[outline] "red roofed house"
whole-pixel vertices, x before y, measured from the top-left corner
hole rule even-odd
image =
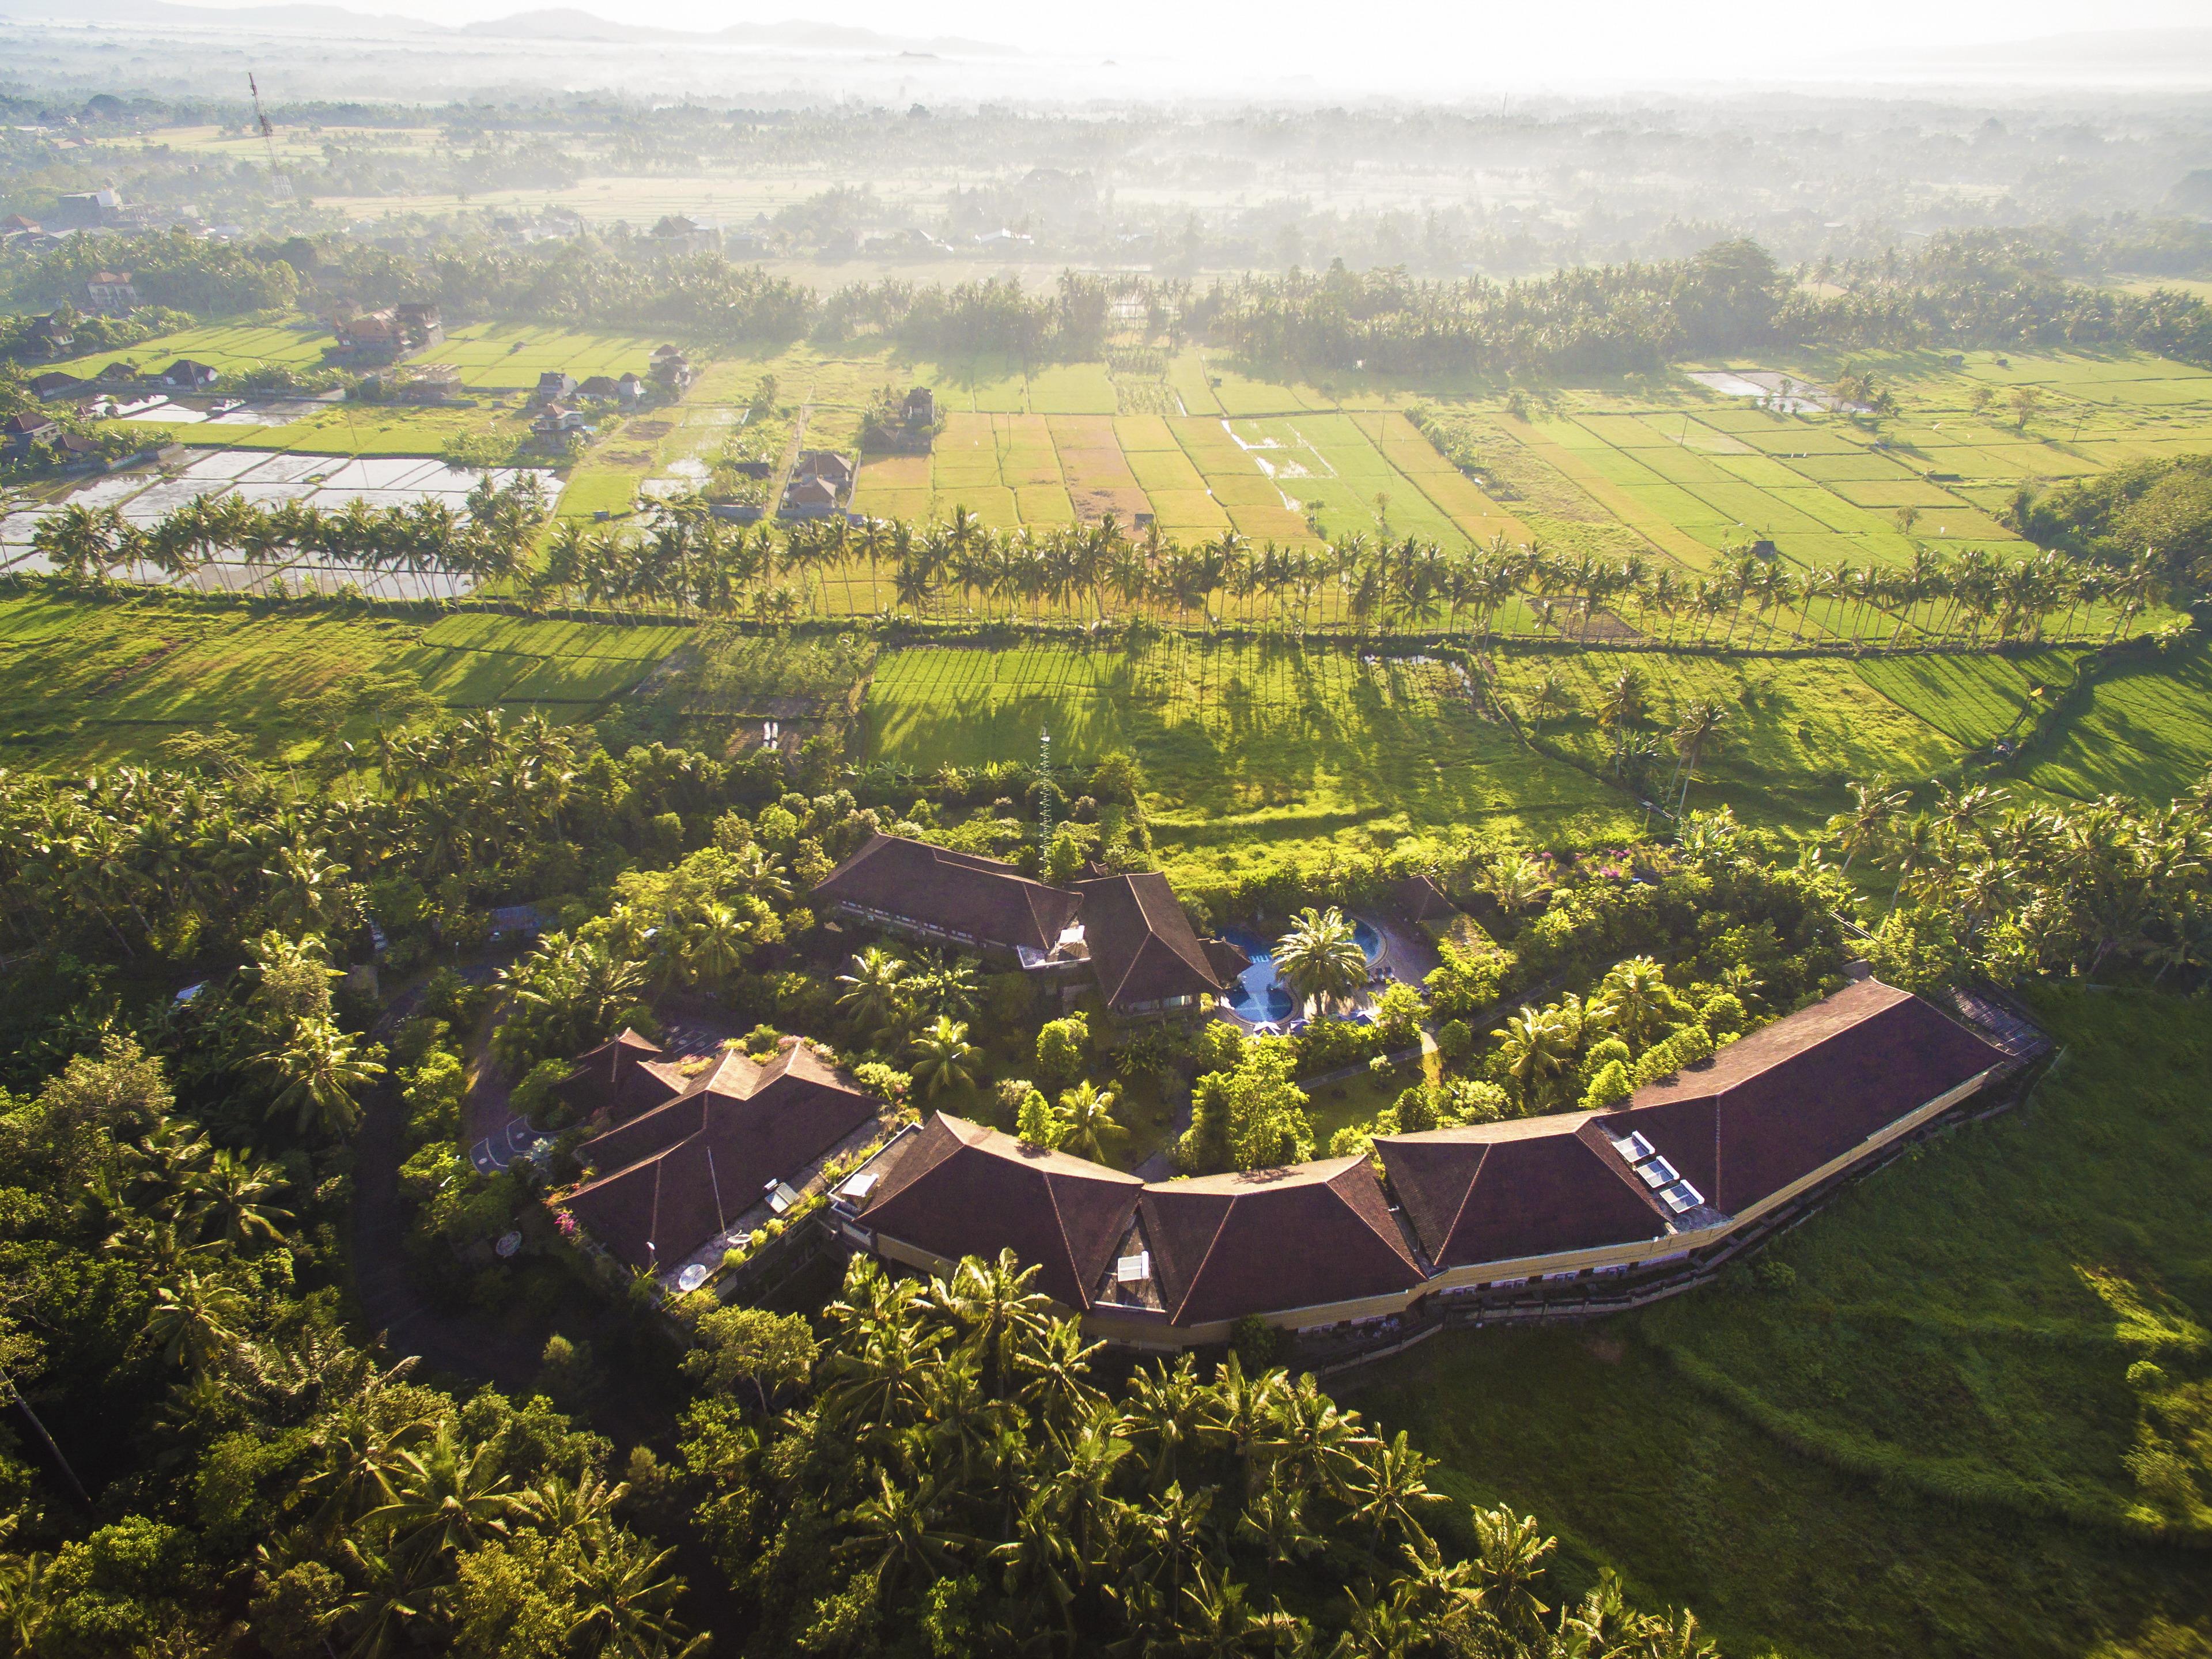
[[[1011,866],[998,860],[958,853],[915,840],[875,834],[813,890],[812,898],[865,921],[919,937],[1010,953],[1029,951],[1042,957],[1055,951],[1081,904],[1074,895],[1023,876]]]
[[[1138,1209],[1143,1244],[1151,1255],[1163,1310],[1183,1343],[1224,1340],[1236,1319],[1265,1314],[1275,1323],[1294,1328],[1372,1318],[1404,1310],[1425,1279],[1365,1157],[1357,1155],[1302,1165],[1157,1183],[1146,1187]]]
[[[571,1103],[604,1115],[610,1126],[577,1149],[591,1176],[563,1204],[595,1240],[631,1266],[672,1267],[735,1226],[778,1182],[789,1181],[878,1116],[883,1104],[797,1041],[764,1064],[728,1050],[690,1079],[631,1032],[623,1036],[586,1055],[560,1088]]]
[[[1116,1249],[1128,1231],[1144,1182],[1071,1155],[1027,1146],[1005,1133],[940,1113],[871,1167],[880,1177],[853,1197],[866,1200],[859,1224],[872,1234],[878,1253],[909,1266],[943,1273],[967,1255],[992,1259],[1006,1248],[1040,1269],[1036,1288],[1073,1313],[1088,1311],[1115,1264]]]
[[[1203,1012],[1249,963],[1232,945],[1198,938],[1164,877],[1151,872],[1103,877],[1059,888],[1022,876],[1012,865],[878,833],[814,889],[814,900],[850,916],[909,934],[1012,954],[1030,970],[1067,971],[1090,967],[1112,1011],[1126,1018]]]
[[[1626,1107],[1377,1139],[1389,1180],[1444,1289],[1572,1278],[1674,1260],[1718,1241],[1864,1160],[1980,1089],[2009,1057],[1922,999],[1868,978],[1721,1049],[1712,1061],[1638,1091]]]
[[[902,1136],[839,1188],[835,1202],[848,1240],[905,1265],[939,1272],[963,1256],[1011,1249],[1041,1268],[1041,1289],[1082,1317],[1091,1334],[1142,1346],[1218,1342],[1246,1315],[1300,1331],[1406,1314],[1431,1292],[1510,1289],[1516,1301],[1540,1293],[1526,1289],[1678,1262],[1658,1284],[1676,1284],[1695,1254],[1846,1174],[2008,1073],[2014,1058],[1920,998],[1867,979],[1723,1049],[1712,1062],[1638,1091],[1626,1107],[1377,1139],[1388,1190],[1364,1157],[1341,1158],[1292,1167],[1146,1184],[1064,1154],[1043,1152],[958,1119],[940,1117]],[[648,1061],[611,1047],[592,1058],[618,1096]]]

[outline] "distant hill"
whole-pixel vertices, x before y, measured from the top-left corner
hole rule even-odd
[[[622,22],[574,7],[539,9],[455,27],[406,18],[324,4],[271,4],[227,9],[171,3],[169,0],[0,0],[0,18],[105,27],[148,27],[400,38],[459,34],[500,39],[629,44],[683,40],[709,40],[810,51],[891,53],[903,51],[972,56],[1018,55],[1013,47],[970,40],[896,36],[863,28],[793,18],[775,23],[737,23],[716,31],[687,31]]]

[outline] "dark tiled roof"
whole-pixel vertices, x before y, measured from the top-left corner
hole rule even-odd
[[[654,1063],[664,1059],[665,1051],[632,1030],[626,1029],[616,1037],[576,1058],[574,1070],[554,1086],[554,1093],[581,1117],[589,1118],[606,1113],[618,1122],[684,1091],[684,1085],[667,1075],[673,1070]]]
[[[1248,953],[1231,941],[1224,939],[1208,938],[1200,944],[1216,978],[1224,988],[1251,966],[1251,959]]]
[[[1918,997],[1869,978],[1721,1049],[1711,1063],[1637,1091],[1626,1109],[1601,1116],[1602,1125],[1617,1136],[1640,1131],[1717,1209],[1734,1214],[1854,1148],[1874,1133],[2007,1059],[2001,1051]]]
[[[1428,876],[1414,875],[1398,882],[1391,890],[1394,902],[1408,920],[1416,922],[1447,919],[1455,913],[1455,907]]]
[[[1009,864],[956,853],[921,842],[876,834],[812,890],[818,902],[849,902],[991,945],[1051,951],[1078,910],[1076,896],[1021,876]]]
[[[1139,1208],[1165,1306],[1175,1324],[1191,1325],[1382,1295],[1418,1285],[1423,1271],[1407,1249],[1367,1159],[1356,1156],[1291,1167],[1154,1184],[1145,1188]]]
[[[1170,998],[1218,993],[1224,986],[1164,877],[1153,872],[1112,876],[1075,883],[1087,947],[1107,1003],[1116,1009],[1158,1002]]]
[[[1662,1210],[1583,1113],[1379,1138],[1376,1143],[1398,1198],[1424,1249],[1439,1268],[1553,1254],[1658,1237],[1666,1231]]]
[[[565,1200],[568,1208],[611,1252],[635,1266],[679,1262],[757,1202],[769,1182],[794,1174],[876,1115],[880,1105],[799,1043],[763,1066],[732,1052],[701,1074],[684,1093],[582,1145],[578,1157],[602,1172]]]
[[[966,1120],[939,1114],[909,1143],[885,1175],[861,1218],[866,1226],[950,1261],[971,1255],[994,1258],[1006,1248],[1039,1268],[1037,1288],[1062,1305],[1079,1311],[1091,1306],[1091,1288],[1100,1280],[1135,1210],[1142,1184],[1138,1179],[1069,1155],[1041,1150]]]

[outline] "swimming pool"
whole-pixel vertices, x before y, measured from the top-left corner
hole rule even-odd
[[[1279,1022],[1295,1014],[1297,1000],[1277,974],[1272,954],[1273,940],[1264,939],[1244,928],[1224,927],[1222,936],[1239,947],[1250,957],[1250,965],[1225,995],[1225,1006],[1235,1014],[1252,1022]],[[1376,930],[1367,922],[1355,918],[1355,939],[1371,968],[1382,954],[1382,942]]]

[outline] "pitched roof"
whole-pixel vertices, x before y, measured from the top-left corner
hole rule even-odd
[[[799,1042],[763,1066],[731,1051],[700,1075],[684,1093],[581,1145],[577,1156],[602,1172],[565,1200],[566,1206],[612,1253],[636,1266],[680,1261],[760,1200],[767,1184],[793,1174],[874,1117],[881,1103],[860,1091]]]
[[[655,1064],[665,1058],[665,1050],[627,1027],[618,1036],[577,1057],[569,1074],[553,1085],[556,1095],[582,1117],[590,1118],[605,1111],[621,1121],[684,1091],[686,1085],[675,1068]]]
[[[1378,1138],[1376,1143],[1399,1201],[1427,1255],[1440,1268],[1546,1255],[1655,1238],[1667,1231],[1663,1210],[1587,1115],[1580,1113]]]
[[[1075,896],[1022,876],[1011,865],[878,832],[811,890],[817,902],[848,902],[991,945],[1051,951],[1079,910]]]
[[[1423,1270],[1407,1248],[1368,1160],[1355,1156],[1291,1167],[1154,1184],[1145,1188],[1139,1209],[1153,1258],[1153,1272],[1172,1322],[1184,1326],[1371,1297],[1411,1288],[1423,1280]]]
[[[1393,899],[1409,921],[1416,922],[1448,918],[1455,912],[1455,907],[1431,878],[1418,874],[1407,878],[1395,884],[1391,890]]]
[[[1142,1182],[1071,1155],[1030,1147],[1002,1133],[939,1113],[914,1138],[887,1172],[861,1218],[866,1226],[950,1261],[972,1255],[990,1258],[1006,1248],[1039,1268],[1037,1288],[1066,1308],[1085,1310],[1135,1210]]]
[[[1817,1169],[1929,1101],[2008,1060],[2003,1053],[1919,997],[1868,978],[1724,1048],[1711,1063],[1636,1091],[1626,1109],[1601,1115],[1601,1125],[1617,1136],[1639,1131],[1716,1207],[1732,1215]]]
[[[24,412],[8,417],[4,422],[0,422],[0,431],[11,435],[27,435],[47,431],[56,424],[51,418],[35,412]]]
[[[1175,997],[1218,993],[1224,982],[1202,946],[1164,877],[1156,872],[1138,872],[1077,882],[1073,889],[1081,902],[1080,918],[1098,983],[1110,1007],[1123,1008]]]

